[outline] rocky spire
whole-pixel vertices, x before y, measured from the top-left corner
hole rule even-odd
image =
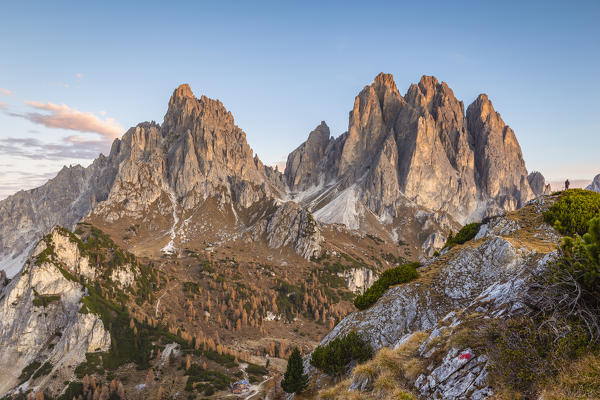
[[[339,175],[351,174],[356,177],[362,174],[366,165],[365,161],[374,155],[382,145],[388,135],[393,133],[396,120],[400,112],[406,103],[398,91],[394,81],[392,75],[380,73],[375,79],[373,84],[365,87],[355,99],[353,110],[350,113],[348,135],[342,150]]]
[[[551,194],[551,188],[550,184],[546,184],[544,176],[538,171],[534,171],[529,174],[527,178],[529,185],[536,197],[543,195],[547,195]]]
[[[288,155],[285,171],[285,175],[288,186],[294,191],[299,191],[304,190],[311,186],[319,185],[320,162],[323,158],[326,150],[331,140],[329,128],[323,120],[309,135],[308,140]]]
[[[520,207],[528,200],[532,198],[533,194],[527,180],[527,172],[521,149],[513,130],[506,124],[495,110],[487,95],[481,93],[474,102],[468,107],[466,115],[470,138],[475,150],[475,164],[478,175],[478,184],[486,197],[498,199],[501,205],[506,204],[506,208],[513,209]]]

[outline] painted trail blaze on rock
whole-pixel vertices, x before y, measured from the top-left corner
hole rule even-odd
[[[471,353],[467,352],[460,354],[459,359],[460,360],[469,360],[474,356]]]

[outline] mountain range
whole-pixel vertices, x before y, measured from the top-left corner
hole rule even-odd
[[[480,95],[466,110],[447,85],[430,76],[423,76],[419,83],[411,85],[404,96],[400,95],[391,75],[382,73],[359,93],[349,116],[348,131],[334,138],[324,121],[318,125],[303,143],[288,156],[284,174],[263,164],[248,145],[244,132],[235,125],[233,117],[219,101],[204,97],[196,98],[187,84],[182,85],[173,92],[163,123],[144,122],[128,130],[121,139],[115,140],[108,156],[101,155],[88,167],[66,167],[40,188],[20,192],[0,202],[0,265],[11,276],[15,274],[31,251],[34,242],[56,225],[70,227],[86,216],[112,223],[119,221],[142,221],[151,232],[169,233],[152,245],[168,252],[178,248],[187,226],[212,203],[234,220],[218,228],[232,235],[243,225],[245,234],[264,235],[269,246],[292,245],[298,254],[308,258],[319,251],[319,228],[308,241],[299,233],[313,218],[320,223],[344,225],[347,229],[381,235],[408,243],[416,255],[430,255],[441,247],[448,232],[465,223],[504,211],[519,208],[529,200],[550,190],[541,173],[527,173],[520,147],[513,131],[503,121],[486,95]],[[295,231],[275,233],[279,218],[294,221]],[[218,242],[216,229],[206,234],[209,242]],[[249,212],[252,208],[264,210],[260,216]]]

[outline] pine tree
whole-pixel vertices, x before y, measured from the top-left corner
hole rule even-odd
[[[281,383],[281,386],[286,393],[299,393],[307,387],[308,383],[308,375],[304,374],[304,370],[300,353],[298,348],[296,347],[292,352],[288,360],[287,367],[284,377]]]

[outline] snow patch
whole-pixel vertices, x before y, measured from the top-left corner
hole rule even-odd
[[[176,227],[179,222],[179,218],[177,214],[178,209],[177,204],[177,200],[174,192],[171,189],[168,194],[173,208],[173,218],[174,222],[169,232],[170,240],[168,244],[164,246],[161,250],[164,253],[168,254],[172,254],[176,251],[174,242],[177,234]]]
[[[303,191],[296,193],[292,195],[292,200],[299,203],[306,199],[310,198],[322,191],[323,190],[325,186],[323,180],[324,180],[322,175],[320,180],[319,185],[313,186]]]
[[[0,270],[4,270],[8,278],[11,279],[21,270],[36,243],[34,242],[27,247],[24,251],[19,254],[15,255],[14,253],[6,256],[0,260]]]
[[[319,221],[325,223],[338,223],[346,225],[350,229],[354,230],[359,229],[360,223],[360,218],[362,215],[360,205],[357,194],[355,184],[343,191],[334,199],[325,206],[312,214]]]

